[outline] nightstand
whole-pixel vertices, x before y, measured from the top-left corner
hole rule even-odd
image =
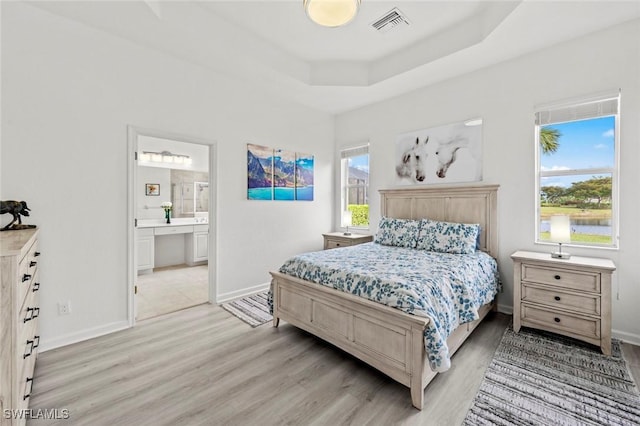
[[[373,235],[367,235],[357,234],[345,235],[340,232],[329,233],[323,234],[324,240],[324,250],[336,248],[352,246],[373,241]]]
[[[574,338],[599,346],[605,355],[611,355],[611,276],[616,267],[614,263],[608,259],[573,256],[569,259],[554,259],[547,253],[518,251],[510,255],[514,262],[514,289],[513,328],[516,333],[523,326],[545,330]]]

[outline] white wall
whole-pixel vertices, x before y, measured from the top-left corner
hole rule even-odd
[[[24,3],[2,2],[2,195],[7,199],[26,199],[32,209],[31,222],[41,227],[42,258],[41,325],[44,347],[51,347],[127,326],[127,124],[165,131],[218,142],[217,187],[218,260],[217,283],[219,295],[228,295],[269,281],[268,271],[278,268],[286,258],[298,252],[322,248],[321,233],[331,230],[333,205],[333,117],[294,104],[269,97],[242,83],[41,10]],[[256,143],[315,154],[315,202],[259,202],[246,200],[246,142]],[[56,303],[70,299],[73,309],[71,315],[58,317]]]
[[[534,244],[534,134],[533,113],[535,105],[592,94],[611,89],[622,88],[621,119],[620,249],[616,251],[597,249],[572,249],[572,254],[611,258],[617,264],[618,270],[614,277],[613,328],[616,335],[640,345],[640,266],[637,261],[640,250],[640,199],[638,195],[640,169],[637,165],[640,154],[640,21],[636,20],[606,31],[578,39],[395,98],[340,115],[336,119],[336,147],[370,139],[371,205],[379,205],[378,189],[394,186],[394,154],[396,134],[458,121],[479,116],[484,118],[483,140],[484,182],[501,184],[499,195],[500,250],[499,263],[505,289],[499,300],[502,309],[510,312],[512,305],[513,268],[509,255],[518,249],[552,251],[549,246]],[[380,213],[372,208],[372,230],[376,226]],[[336,185],[335,201],[339,207],[339,191]]]

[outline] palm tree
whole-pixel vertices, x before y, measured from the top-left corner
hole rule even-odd
[[[560,138],[561,134],[559,130],[552,128],[546,127],[540,128],[540,143],[543,154],[551,154],[556,152],[559,147],[558,139]]]

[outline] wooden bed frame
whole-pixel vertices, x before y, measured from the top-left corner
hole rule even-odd
[[[399,310],[353,295],[277,272],[271,272],[273,297],[273,326],[277,327],[280,319],[320,337],[370,365],[411,389],[412,404],[421,411],[424,401],[424,388],[438,374],[430,369],[424,346],[424,331],[430,319],[410,315]],[[381,190],[381,214],[387,217],[414,219],[428,218],[436,220],[466,223],[479,223],[482,228],[480,240],[481,249],[496,258],[498,254],[497,225],[497,185],[413,188]],[[447,340],[451,356],[495,305],[495,301],[480,308],[480,320],[460,325]]]

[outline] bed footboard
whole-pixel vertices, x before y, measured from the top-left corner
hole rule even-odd
[[[424,403],[424,388],[438,374],[430,369],[424,347],[424,331],[429,321],[427,318],[416,317],[395,309],[346,293],[276,272],[271,272],[272,277],[273,307],[273,326],[277,327],[280,319],[323,339],[365,362],[411,389],[412,404],[421,411]],[[464,324],[457,328],[447,341],[451,355],[459,348],[477,325],[491,309],[492,303],[481,307],[481,318],[473,323]]]

